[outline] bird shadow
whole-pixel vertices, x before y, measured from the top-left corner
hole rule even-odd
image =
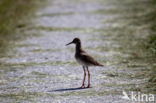
[[[83,88],[79,87],[77,88],[69,88],[59,89],[48,91],[51,92],[59,92],[70,91],[74,91],[87,89],[89,88]]]

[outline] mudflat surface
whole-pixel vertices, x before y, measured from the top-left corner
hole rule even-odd
[[[54,103],[136,103],[122,98],[122,91],[135,91],[139,89],[140,84],[145,82],[147,78],[142,78],[140,71],[145,72],[150,64],[147,62],[141,49],[140,49],[135,45],[147,36],[144,27],[138,27],[137,24],[132,23],[137,19],[134,18],[130,8],[133,6],[140,9],[142,4],[138,3],[134,0],[127,2],[123,0],[101,0],[48,0],[46,6],[36,11],[31,24],[21,29],[25,33],[30,34],[26,38],[14,43],[15,47],[8,52],[8,54],[0,59],[1,63],[0,68],[0,102],[3,103]],[[78,89],[81,85],[83,77],[83,70],[81,66],[77,64],[74,58],[75,46],[71,45],[68,47],[64,45],[72,41],[74,37],[79,37],[82,41],[83,48],[100,62],[106,66],[102,67],[90,67],[91,75],[91,82],[92,88],[84,89]],[[121,5],[119,1],[123,3]],[[142,35],[143,31],[145,35]],[[145,2],[140,0],[141,2]]]

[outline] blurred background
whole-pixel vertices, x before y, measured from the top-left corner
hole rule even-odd
[[[156,9],[156,0],[15,0],[1,0],[0,3],[0,103],[34,102],[41,103],[49,102],[56,103],[80,103],[84,102],[95,103],[111,102],[112,103],[115,101],[119,103],[131,103],[131,101],[125,100],[120,98],[123,90],[127,91],[138,91],[142,93],[156,93],[156,66],[155,62],[156,52]],[[83,71],[80,65],[76,63],[74,58],[75,46],[69,46],[67,47],[64,45],[73,40],[74,37],[78,37],[82,40],[83,48],[99,61],[105,65],[103,68],[95,67],[90,68],[92,77],[92,88],[83,90],[70,90],[70,88],[75,88],[81,84],[83,75]]]

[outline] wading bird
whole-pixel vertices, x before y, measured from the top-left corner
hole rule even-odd
[[[84,76],[81,88],[85,88],[85,82],[86,76],[86,72],[88,72],[88,84],[87,88],[88,88],[92,87],[90,85],[90,73],[88,67],[91,66],[103,66],[103,65],[97,62],[91,55],[87,54],[88,53],[84,51],[81,46],[81,40],[78,38],[73,38],[75,39],[71,42],[65,45],[73,44],[77,45],[76,46],[75,58],[77,62],[81,65],[82,65],[84,72]]]

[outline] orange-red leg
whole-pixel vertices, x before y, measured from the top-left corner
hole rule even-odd
[[[90,73],[88,67],[85,68],[87,68],[88,76],[88,84],[87,88],[88,88],[92,87],[90,85]]]
[[[85,67],[83,65],[84,75],[84,76],[81,88],[85,88],[85,85],[86,73]]]

